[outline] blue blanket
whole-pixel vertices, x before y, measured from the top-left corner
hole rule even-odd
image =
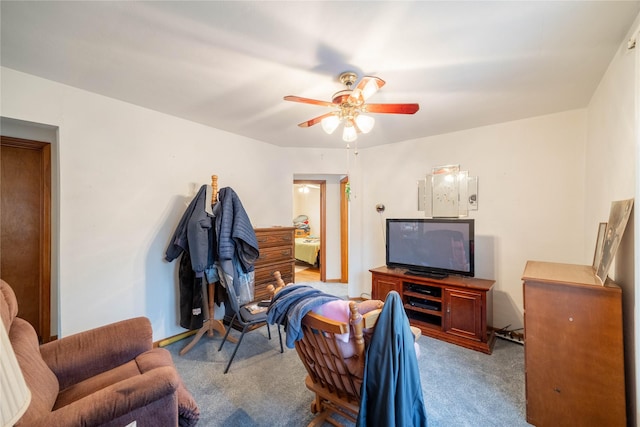
[[[295,341],[300,340],[303,336],[301,324],[303,318],[308,312],[321,305],[334,300],[339,300],[340,298],[323,292],[308,285],[288,285],[281,289],[274,297],[267,313],[267,320],[269,324],[277,324],[284,325],[286,334],[286,345],[290,348],[295,348]]]

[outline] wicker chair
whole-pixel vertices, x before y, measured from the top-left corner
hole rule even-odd
[[[349,332],[350,325],[332,320],[314,313],[308,313],[303,320],[304,338],[296,343],[296,349],[308,373],[305,382],[306,387],[316,394],[311,406],[311,412],[318,415],[309,425],[320,425],[325,421],[337,426],[342,425],[330,415],[335,413],[355,423],[359,408],[360,392],[363,377],[365,341],[363,329],[373,327],[379,313],[379,309],[361,317],[357,310],[357,305],[353,300],[350,304],[352,316],[350,321],[354,338],[353,343],[344,343],[335,336]]]
[[[316,394],[311,406],[311,412],[317,415],[308,426],[315,426],[327,422],[335,426],[341,426],[340,421],[332,417],[335,413],[352,422],[356,422],[360,401],[360,390],[364,373],[365,350],[369,330],[374,327],[383,303],[378,300],[360,304],[355,301],[349,301],[351,316],[349,324],[331,319],[313,312],[307,313],[302,320],[303,338],[295,343],[296,350],[308,373],[305,382],[306,387]],[[270,290],[275,293],[285,285],[277,271],[274,276],[279,284]],[[349,342],[344,342],[341,335],[350,332]],[[358,309],[368,312],[362,315]],[[379,308],[368,311],[375,306]]]
[[[350,316],[348,322],[335,320],[311,311],[304,316],[301,323],[302,331],[302,339],[295,341],[295,348],[308,373],[305,379],[305,386],[314,393],[315,397],[311,405],[311,412],[318,415],[309,423],[309,426],[319,426],[326,422],[336,426],[342,426],[340,420],[332,417],[337,415],[353,423],[357,421],[361,398],[361,387],[363,382],[365,369],[365,352],[384,303],[378,300],[348,301]],[[285,286],[277,270],[273,275],[277,283],[276,287],[268,286],[273,296]],[[420,329],[410,326],[415,341],[422,335]],[[344,342],[346,332],[349,332],[349,340]]]

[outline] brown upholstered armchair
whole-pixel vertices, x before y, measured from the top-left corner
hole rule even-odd
[[[152,329],[148,319],[141,317],[115,323],[40,345],[35,331],[29,323],[17,316],[18,309],[15,294],[7,283],[0,279],[0,317],[8,332],[11,343],[32,396],[29,408],[15,426],[125,426],[135,421],[137,427],[150,426],[194,426],[199,417],[199,410],[191,395],[185,388],[173,364],[170,353],[166,349],[152,348]]]

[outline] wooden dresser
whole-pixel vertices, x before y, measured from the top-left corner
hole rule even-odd
[[[270,227],[268,228],[255,228],[254,230],[257,238],[260,255],[254,266],[255,268],[255,300],[270,299],[269,293],[266,289],[269,284],[275,284],[275,280],[272,274],[276,271],[280,271],[282,279],[285,283],[293,283],[295,278],[294,273],[295,264],[294,251],[294,227]]]
[[[525,341],[526,421],[538,427],[551,426],[626,426],[625,391],[621,289],[608,278],[604,286],[600,284],[591,266],[528,261],[523,276]]]

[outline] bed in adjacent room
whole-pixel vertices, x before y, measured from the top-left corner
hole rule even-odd
[[[320,238],[310,237],[305,237],[303,238],[295,238],[295,258],[298,260],[314,266],[319,266]]]

